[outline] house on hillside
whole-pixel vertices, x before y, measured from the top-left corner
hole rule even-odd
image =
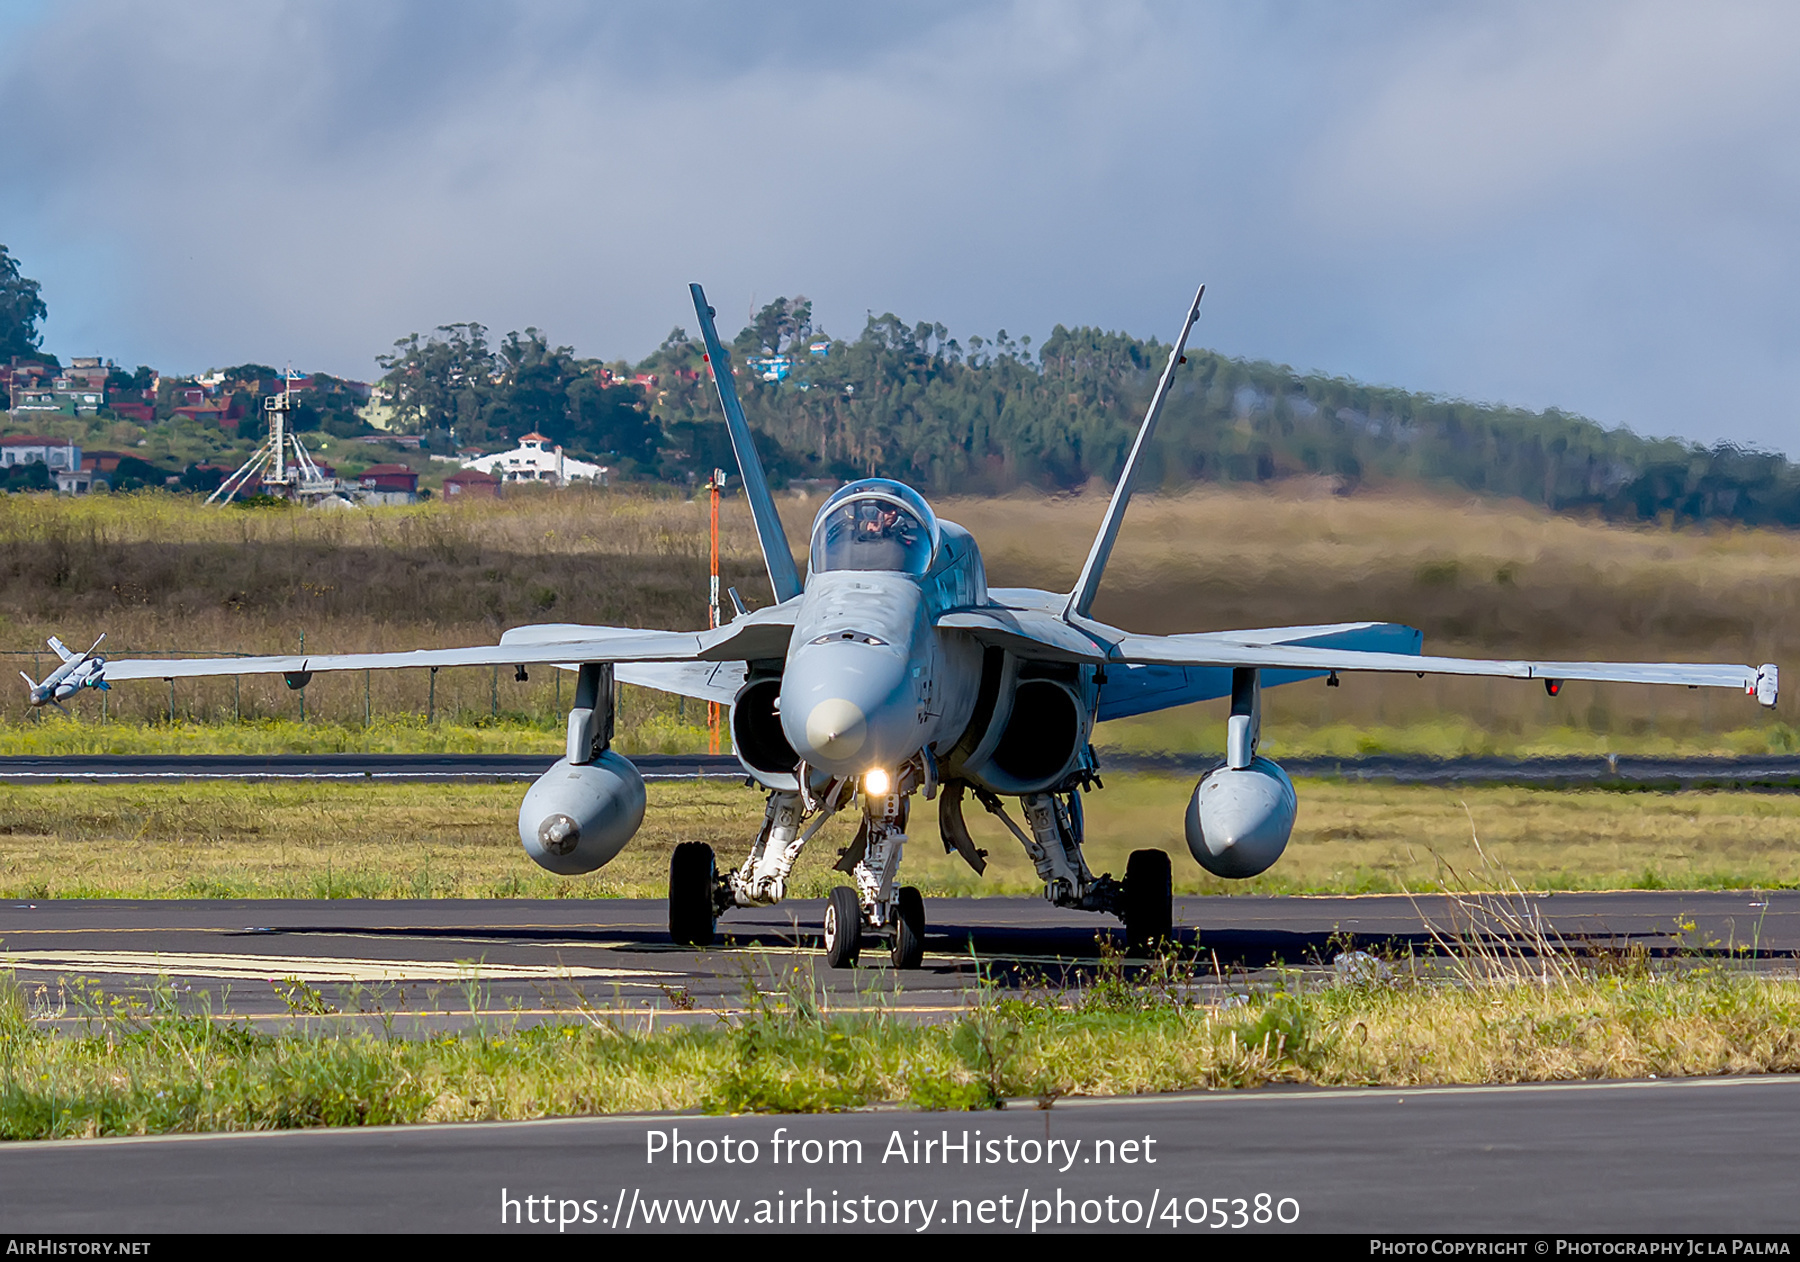
[[[22,389],[16,389],[12,409],[16,412],[51,412],[81,416],[95,415],[106,403],[104,380],[98,387],[88,386],[83,378],[58,375],[50,379],[36,378]]]
[[[113,370],[113,364],[98,357],[74,357],[61,375],[69,382],[72,388],[104,392],[108,378]]]
[[[77,495],[110,492],[122,455],[116,452],[102,451],[85,454],[76,468],[59,470],[54,474],[58,493]]]
[[[418,474],[406,466],[399,464],[378,464],[368,468],[358,477],[356,491],[358,500],[364,504],[375,505],[413,504],[418,501]]]
[[[107,406],[118,416],[147,426],[155,422],[155,405],[147,401],[126,399],[112,399]]]
[[[239,410],[230,402],[223,402],[207,399],[203,399],[197,402],[186,402],[172,410],[173,415],[185,417],[197,422],[208,423],[223,428],[227,421],[236,421]]]
[[[476,499],[496,499],[500,497],[502,482],[495,476],[477,469],[464,469],[445,478],[443,485],[443,493],[446,500],[459,498]]]
[[[80,469],[82,462],[81,448],[67,440],[35,435],[16,435],[0,439],[0,468],[10,468],[17,465],[40,463],[47,465],[52,475]]]
[[[519,447],[513,450],[464,460],[464,468],[491,474],[506,482],[541,482],[564,487],[574,480],[607,485],[611,468],[567,456],[560,445],[553,446],[550,439],[541,433],[533,432],[522,437]]]

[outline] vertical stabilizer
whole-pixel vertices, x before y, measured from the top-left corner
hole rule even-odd
[[[802,584],[737,395],[729,356],[720,342],[714,324],[714,314],[699,283],[690,286],[708,358],[759,539],[776,601],[782,603],[801,593]]]
[[[1115,543],[1125,510],[1130,500],[1140,463],[1152,437],[1177,367],[1181,363],[1188,335],[1197,319],[1205,288],[1203,283],[1197,292],[1170,353],[1168,361],[1127,458],[1096,538],[1091,548],[1065,609],[1065,617],[1089,617],[1100,580]]]

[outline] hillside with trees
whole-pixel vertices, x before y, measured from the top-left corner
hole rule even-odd
[[[1057,326],[1040,347],[1004,332],[958,340],[942,324],[871,315],[855,340],[829,337],[814,326],[810,301],[798,296],[773,300],[733,340],[738,388],[771,475],[778,481],[888,474],[937,494],[994,494],[1027,487],[1056,492],[1114,479],[1167,354],[1166,345],[1096,328]],[[1777,453],[1649,439],[1556,410],[1538,412],[1409,392],[1193,349],[1178,376],[1146,474],[1149,484],[1172,490],[1199,484],[1255,484],[1322,476],[1345,494],[1364,486],[1419,485],[1523,500],[1557,511],[1596,513],[1617,520],[1724,521],[1800,527],[1800,468]],[[460,323],[404,337],[378,359],[387,423],[422,436],[431,451],[502,447],[535,430],[575,454],[609,463],[616,479],[690,483],[734,462],[700,345],[679,326],[639,364],[585,358],[532,327],[492,342],[482,324]],[[250,363],[223,372],[222,422],[179,442],[158,442],[172,459],[226,461],[264,432],[258,397],[278,387],[272,367]],[[0,245],[0,366],[15,358],[57,365],[39,346],[46,307],[37,284]],[[314,374],[294,428],[346,439],[373,434],[361,394],[348,383]],[[178,410],[196,383],[140,369],[109,374],[108,391],[143,398],[154,380],[154,432],[180,428]],[[33,419],[29,425],[84,431],[118,418],[105,411],[94,423]]]
[[[1006,334],[952,339],[943,325],[873,315],[855,340],[832,339],[815,330],[808,300],[780,298],[764,307],[733,342],[739,392],[774,478],[843,478],[880,473],[941,493],[994,493],[1027,487],[1061,491],[1115,478],[1168,351],[1165,345],[1095,328],[1057,326],[1040,347]],[[1537,412],[1408,392],[1195,349],[1179,374],[1146,476],[1168,490],[1200,483],[1259,483],[1323,475],[1346,494],[1364,485],[1424,484],[1624,519],[1726,520],[1751,524],[1800,525],[1800,469],[1778,454],[1642,438],[1555,410]],[[581,359],[532,328],[489,347],[483,327],[465,323],[402,339],[382,362],[399,421],[413,430],[455,432],[459,443],[495,444],[537,429],[578,452],[610,460],[626,475],[682,481],[731,462],[721,416],[698,342],[677,327],[654,353],[635,365]]]

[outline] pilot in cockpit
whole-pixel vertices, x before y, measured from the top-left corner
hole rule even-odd
[[[814,571],[820,573],[836,570],[887,571],[923,574],[931,565],[932,537],[917,512],[887,496],[865,495],[827,504],[815,527],[812,561]]]
[[[883,502],[877,501],[866,505],[858,523],[860,536],[869,540],[882,539],[894,537],[901,522],[902,513],[898,506]]]

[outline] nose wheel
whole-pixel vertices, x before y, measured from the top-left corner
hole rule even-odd
[[[840,886],[832,891],[825,908],[823,933],[826,962],[832,968],[848,968],[856,966],[865,932],[864,909],[854,888]],[[924,952],[925,915],[922,895],[917,888],[908,886],[896,891],[889,949],[892,966],[899,969],[914,969],[921,966]]]
[[[915,969],[921,966],[924,950],[925,916],[922,896],[918,888],[907,886],[898,890],[895,905],[895,922],[890,954],[892,965],[897,969]]]

